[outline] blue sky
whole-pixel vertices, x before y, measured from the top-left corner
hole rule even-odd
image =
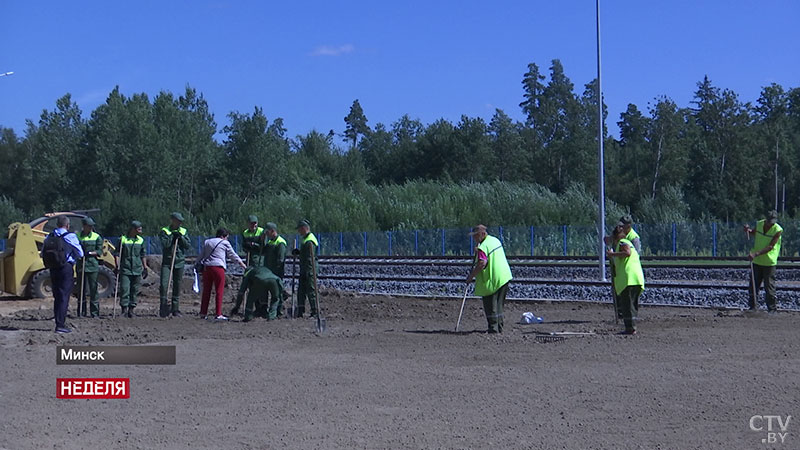
[[[0,72],[15,71],[13,76],[0,77],[0,126],[12,127],[22,136],[27,118],[37,120],[43,109],[53,109],[57,98],[70,92],[87,117],[117,84],[125,95],[144,92],[153,97],[163,90],[180,94],[188,83],[204,94],[221,130],[230,111],[251,112],[254,106],[262,107],[269,120],[282,117],[291,137],[313,130],[343,132],[343,119],[354,99],[359,99],[372,126],[379,122],[390,124],[406,113],[427,123],[443,118],[456,122],[462,114],[490,118],[496,107],[521,121],[522,79],[528,63],[536,62],[545,73],[554,57],[561,60],[578,93],[596,74],[595,1],[485,1],[329,2],[318,1],[286,2],[203,0],[192,1],[82,2],[0,0]],[[604,98],[609,108],[609,124],[615,136],[620,113],[632,102],[644,111],[655,96],[668,95],[681,106],[689,106],[697,82],[707,74],[716,86],[732,89],[745,101],[756,101],[762,86],[775,82],[787,87],[800,87],[800,0],[737,1],[729,0],[646,2],[639,0],[604,0],[601,5]]]

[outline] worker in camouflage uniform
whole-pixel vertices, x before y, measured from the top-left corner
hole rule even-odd
[[[137,297],[142,279],[147,277],[145,240],[141,237],[142,227],[141,222],[133,220],[126,235],[121,236],[116,257],[117,268],[119,275],[120,304],[122,308],[122,315],[130,318],[134,317],[134,310],[137,304]]]
[[[292,254],[299,255],[299,284],[297,298],[297,310],[294,317],[303,317],[305,310],[305,300],[308,299],[310,310],[310,317],[316,317],[318,311],[316,285],[317,277],[316,250],[319,244],[315,236],[310,230],[310,223],[306,220],[298,221],[297,230],[301,237],[301,244],[299,249],[294,249]]]
[[[82,218],[82,230],[77,236],[84,253],[84,257],[79,260],[76,266],[76,271],[78,279],[78,292],[84,294],[78,300],[78,314],[85,317],[89,315],[93,318],[99,317],[99,305],[97,281],[99,269],[99,259],[103,251],[103,238],[94,231],[95,221],[89,217]],[[89,299],[90,311],[87,311],[86,302],[87,295]]]
[[[267,267],[261,266],[251,266],[245,271],[243,279],[238,292],[236,302],[240,305],[246,292],[247,298],[245,306],[244,322],[249,322],[256,316],[262,316],[257,312],[264,311],[263,317],[269,320],[273,320],[277,318],[277,314],[278,304],[281,299],[281,291],[280,278],[271,272]]]
[[[280,296],[277,302],[277,316],[282,318],[283,314],[284,285],[283,281],[285,273],[285,261],[287,244],[284,238],[278,234],[276,223],[268,222],[265,226],[267,241],[264,250],[264,263],[267,268],[280,279]]]
[[[185,253],[190,247],[190,240],[186,228],[182,227],[184,217],[178,212],[173,212],[170,217],[171,223],[169,227],[163,227],[160,231],[158,236],[162,247],[162,261],[160,279],[160,305],[159,316],[163,318],[170,316],[178,317],[182,315],[179,309],[179,300],[185,264]],[[170,267],[172,267],[172,287],[171,306],[167,301],[170,278]],[[172,257],[174,252],[175,258],[173,264]]]

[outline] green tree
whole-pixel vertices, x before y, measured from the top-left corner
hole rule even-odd
[[[356,99],[351,106],[348,115],[344,117],[346,128],[344,135],[346,139],[352,141],[352,145],[351,148],[356,148],[359,136],[365,135],[369,132],[369,128],[367,124],[367,119],[360,104],[358,99]]]
[[[788,152],[789,132],[789,97],[782,87],[776,83],[763,87],[755,109],[759,138],[757,151],[761,159],[769,159],[769,164],[773,169],[773,177],[767,177],[764,199],[766,204],[772,204],[776,210],[780,210],[780,195],[781,177],[788,173],[793,173],[792,169],[796,168],[796,161],[793,154]]]
[[[488,126],[482,118],[471,118],[463,115],[454,130],[452,156],[446,160],[445,171],[451,179],[458,181],[474,182],[490,180],[492,175],[491,170],[492,156],[491,141],[488,134]]]
[[[255,107],[252,114],[243,114],[235,112],[229,114],[231,124],[224,127],[223,131],[227,136],[223,143],[227,157],[228,179],[234,184],[233,195],[244,203],[260,195],[269,194],[272,190],[280,187],[283,180],[285,162],[289,155],[288,142],[283,135],[284,131],[281,119],[276,120],[272,127],[260,107]]]
[[[527,163],[522,145],[522,139],[519,132],[520,126],[513,122],[511,118],[500,109],[496,109],[488,128],[493,156],[492,166],[495,170],[491,175],[498,181],[518,181],[526,178],[525,168]]]
[[[22,159],[20,176],[27,187],[20,192],[21,205],[28,211],[80,208],[75,205],[68,190],[73,179],[70,175],[75,172],[76,161],[85,148],[86,123],[82,118],[82,113],[77,104],[72,101],[70,94],[66,94],[56,101],[56,108],[52,111],[42,111],[37,127],[31,120],[27,121],[24,158]]]
[[[759,187],[767,172],[762,159],[753,149],[753,141],[749,126],[752,122],[749,104],[742,103],[734,92],[714,87],[706,76],[699,84],[693,102],[696,106],[691,113],[695,127],[692,134],[692,150],[695,164],[689,179],[689,201],[695,218],[707,213],[724,220],[742,220],[750,218],[763,208],[763,203],[758,198]]]

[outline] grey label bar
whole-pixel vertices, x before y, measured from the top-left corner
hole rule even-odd
[[[144,345],[142,346],[56,346],[56,365],[176,365],[176,346],[154,346]]]

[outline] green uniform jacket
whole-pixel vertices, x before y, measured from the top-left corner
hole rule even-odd
[[[262,237],[264,230],[262,227],[257,227],[256,231],[250,231],[249,229],[245,229],[242,233],[242,247],[246,252],[249,257],[249,265],[259,265],[261,261],[262,249],[263,242]]]
[[[256,297],[264,296],[269,293],[276,299],[280,298],[279,278],[267,268],[263,266],[254,266],[247,269],[244,274],[237,296],[237,303],[240,304],[245,293],[249,288],[250,294]]]
[[[313,233],[309,233],[302,241],[300,248],[299,262],[300,266],[299,272],[301,277],[308,276],[316,274],[316,257],[315,253],[318,242]],[[311,267],[313,263],[314,267]]]
[[[176,231],[180,233],[180,236],[177,240],[177,247],[175,255],[175,259],[174,268],[179,269],[184,268],[185,262],[185,252],[191,247],[191,243],[186,228],[182,227],[176,230],[164,226],[160,231],[158,236],[162,247],[162,265],[171,266],[171,261],[174,241],[173,234]]]
[[[82,232],[77,235],[85,256],[85,257],[78,261],[78,263],[75,267],[78,272],[82,270],[86,273],[94,273],[99,271],[99,261],[98,257],[102,254],[103,246],[103,240],[101,236],[93,231],[86,235],[85,236]],[[98,256],[89,256],[87,252],[97,252]],[[85,262],[85,268],[83,265]]]
[[[144,239],[140,236],[133,238],[123,235],[120,239],[118,253],[120,264],[119,270],[121,275],[136,276],[141,276],[143,269],[142,258],[146,257],[145,243]]]
[[[264,263],[266,267],[281,279],[284,277],[286,250],[287,244],[284,238],[278,235],[274,240],[267,241],[265,251],[265,259]]]

